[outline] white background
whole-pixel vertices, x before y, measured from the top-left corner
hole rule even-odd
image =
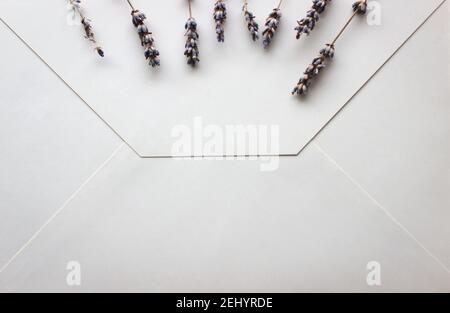
[[[449,128],[448,7],[446,2],[392,59],[298,156],[281,157],[279,170],[267,173],[260,171],[260,161],[177,160],[163,158],[141,159],[85,105],[5,24],[1,24],[0,37],[2,44],[0,95],[2,153],[0,157],[0,291],[388,291],[450,291],[450,235],[448,225],[450,218]],[[286,2],[286,26],[280,29],[279,40],[267,55],[251,45],[232,17],[229,22],[229,41],[220,50],[215,44],[212,29],[207,30],[209,8],[197,9],[204,25],[202,66],[194,73],[190,72],[166,45],[178,42],[160,39],[161,51],[166,50],[168,67],[157,79],[146,66],[131,26],[126,6],[115,2],[104,14],[96,13],[97,2],[89,1],[99,38],[103,40],[108,59],[100,65],[77,28],[70,28],[61,22],[67,12],[49,1],[42,5],[54,8],[42,20],[57,30],[51,36],[39,30],[48,26],[35,24],[24,10],[11,11],[12,6],[25,7],[30,1],[5,1],[0,4],[2,18],[93,107],[130,142],[141,151],[164,155],[168,144],[150,129],[136,128],[128,122],[140,115],[153,124],[156,119],[136,103],[161,89],[169,90],[166,80],[180,69],[184,79],[209,80],[214,76],[213,84],[232,80],[219,78],[217,68],[223,63],[227,70],[247,65],[248,59],[230,60],[233,49],[249,49],[259,66],[263,57],[272,74],[280,63],[280,71],[270,88],[264,88],[274,99],[292,87],[282,80],[292,73],[294,85],[299,73],[335,29],[343,1],[334,3],[312,36],[302,43],[292,40],[293,33],[288,25],[304,13],[306,6],[293,11],[294,2]],[[399,46],[384,47],[385,59],[366,44],[367,34],[389,34],[401,41],[395,30],[405,24],[412,26],[402,34],[412,33],[436,5],[420,9],[411,4],[407,11],[416,13],[414,23],[395,10],[396,26],[383,24],[377,31],[363,23],[350,29],[340,45],[335,65],[327,70],[308,101],[319,101],[305,105],[294,100],[244,101],[241,82],[234,93],[225,94],[231,112],[245,112],[239,120],[216,120],[206,113],[225,116],[220,105],[205,111],[204,101],[192,112],[196,97],[212,98],[206,92],[200,92],[184,97],[186,111],[180,110],[181,102],[177,102],[177,117],[188,124],[193,114],[204,113],[210,123],[254,122],[257,103],[264,114],[273,106],[287,108],[282,114],[301,124],[306,109],[313,116],[336,111],[346,101],[330,102],[331,96],[343,89],[341,101],[352,95],[350,85],[359,89],[358,81],[338,79],[339,88],[331,83],[346,73],[349,60],[366,80],[372,73],[364,68],[377,69],[374,58],[383,61]],[[281,131],[287,153],[294,153],[320,128],[319,123],[305,135]],[[382,271],[382,286],[371,287],[366,284],[366,264],[371,261],[380,262]],[[68,286],[66,264],[71,261],[80,262],[82,270],[82,286]],[[118,95],[109,93],[115,80],[128,115],[119,113],[112,100]],[[137,93],[126,92],[137,87],[132,83],[147,81],[142,75],[162,86]],[[173,25],[154,14],[155,37],[164,25]],[[298,49],[305,52],[296,62],[288,45],[299,45]],[[120,21],[108,28],[105,19],[111,13]],[[390,22],[388,4],[382,4],[384,23]],[[177,2],[176,20],[182,24],[182,5]],[[367,57],[354,58],[351,53],[364,50]],[[103,85],[98,82],[109,73],[114,76]],[[69,38],[66,44],[56,37],[57,33]],[[324,114],[319,120],[324,123],[333,114]],[[150,12],[156,0],[144,4]],[[272,5],[265,3],[262,12],[270,11]],[[272,123],[291,124],[282,118]],[[61,47],[68,49],[68,58],[61,52]],[[121,38],[113,46],[113,34]],[[253,81],[248,88],[255,89],[259,84]],[[155,101],[155,106],[164,107],[163,101]],[[267,80],[255,71],[256,78]],[[114,28],[124,29],[120,36]]]

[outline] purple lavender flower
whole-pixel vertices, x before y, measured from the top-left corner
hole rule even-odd
[[[152,34],[145,23],[146,17],[144,13],[142,13],[138,10],[134,9],[131,13],[132,17],[132,24],[136,27],[141,43],[144,48],[144,56],[148,61],[150,66],[155,67],[160,66],[160,60],[159,58],[160,54],[158,50],[154,46],[154,40]]]
[[[247,27],[250,33],[252,40],[255,41],[259,39],[259,33],[258,35],[259,30],[259,26],[257,22],[256,23],[254,14],[249,11],[248,10],[248,6],[247,2],[246,2],[243,7],[243,8],[245,19],[247,23]]]
[[[281,16],[282,16],[279,8],[275,8],[270,14],[266,20],[265,24],[265,28],[262,34],[263,36],[263,44],[264,48],[268,48],[271,43],[274,36],[279,25],[280,20]]]
[[[199,36],[197,30],[197,24],[196,20],[191,16],[187,21],[185,25],[186,32],[185,35],[186,39],[185,50],[184,54],[187,59],[187,64],[191,65],[191,66],[195,67],[198,62],[200,61],[199,56],[198,42]]]
[[[334,52],[335,50],[333,45],[327,44],[325,48],[321,49],[319,53],[319,56],[314,59],[304,72],[303,75],[299,80],[292,92],[293,95],[302,95],[306,93],[311,84],[313,79],[326,67],[326,60],[334,58]]]
[[[356,13],[361,14],[363,15],[366,14],[367,10],[367,0],[359,0],[354,3],[353,4],[353,8],[354,12],[358,12]]]
[[[223,0],[217,0],[214,6],[214,11],[213,16],[216,26],[216,33],[218,42],[224,42],[225,39],[224,34],[224,24],[226,20],[227,16],[226,6]]]
[[[297,32],[296,38],[299,39],[303,33],[304,34],[309,35],[316,25],[320,18],[320,14],[324,12],[327,6],[332,0],[313,0],[313,5],[311,9],[307,13],[306,17],[298,21],[297,20],[298,25],[295,29]]]

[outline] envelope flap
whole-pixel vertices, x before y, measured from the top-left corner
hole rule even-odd
[[[212,15],[213,3],[194,2],[193,11],[199,25],[201,62],[198,68],[192,69],[185,64],[184,51],[184,24],[188,15],[186,2],[180,1],[135,1],[135,6],[147,14],[149,25],[161,54],[161,68],[154,70],[146,63],[137,33],[131,22],[130,9],[125,1],[96,0],[83,2],[86,14],[92,18],[94,31],[107,56],[102,59],[95,55],[87,41],[83,39],[81,26],[73,24],[72,13],[63,1],[3,0],[0,4],[0,17],[70,86],[142,156],[169,156],[179,151],[173,148],[183,140],[189,140],[190,149],[178,152],[183,155],[236,155],[236,126],[243,127],[248,141],[256,130],[257,147],[246,147],[245,154],[253,155],[270,154],[296,154],[367,81],[417,28],[443,0],[421,0],[371,1],[372,14],[355,19],[336,46],[336,57],[315,83],[308,96],[300,99],[289,94],[302,72],[325,44],[331,41],[352,13],[351,8],[352,1],[333,1],[310,37],[295,41],[295,22],[302,17],[311,5],[309,1],[284,1],[281,24],[271,48],[263,50],[260,42],[253,43],[249,37],[239,2],[227,2],[229,14],[225,29],[225,43],[216,42]],[[260,25],[273,8],[269,1],[251,1],[251,7]],[[379,21],[382,25],[371,25]]]

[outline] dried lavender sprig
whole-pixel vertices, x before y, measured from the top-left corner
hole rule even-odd
[[[326,47],[321,50],[318,57],[314,59],[312,63],[308,67],[305,71],[303,75],[299,80],[292,92],[293,95],[303,95],[307,92],[310,85],[312,81],[320,72],[326,65],[326,61],[330,60],[334,57],[335,51],[335,44],[340,37],[353,19],[357,15],[365,15],[367,8],[367,0],[359,0],[353,4],[353,9],[354,13],[349,19],[332,42],[331,44],[327,44]]]
[[[146,18],[145,14],[136,9],[132,5],[132,13],[131,11],[133,25],[136,27],[141,43],[144,48],[144,53],[145,57],[148,61],[150,66],[155,67],[160,66],[160,55],[159,51],[155,48],[154,43],[154,39],[151,32],[149,31],[148,27],[145,23]]]
[[[185,50],[184,54],[187,59],[187,64],[191,65],[191,66],[195,67],[198,62],[200,61],[199,56],[198,42],[199,36],[197,30],[197,24],[196,20],[191,16],[187,21],[185,25],[186,32],[185,35],[186,39]]]
[[[250,33],[252,40],[255,41],[259,39],[259,26],[257,22],[255,21],[255,17],[253,13],[249,11],[248,10],[248,4],[247,0],[245,0],[244,7],[243,5],[243,10],[246,22],[247,22],[247,27]]]
[[[315,28],[316,24],[319,20],[320,14],[324,12],[327,6],[332,0],[313,0],[313,4],[311,8],[307,13],[305,18],[304,18],[299,21],[297,21],[298,25],[295,29],[297,31],[296,38],[299,39],[303,33],[304,34],[309,35],[314,28]]]
[[[273,37],[275,34],[278,27],[281,16],[280,9],[276,8],[271,12],[271,13],[267,19],[266,18],[265,28],[262,34],[263,38],[263,44],[264,48],[268,48],[272,41]]]
[[[213,16],[216,26],[216,33],[218,42],[224,42],[225,38],[224,33],[224,24],[226,20],[227,16],[226,6],[223,0],[217,0],[214,6],[214,11]]]
[[[280,0],[278,6],[274,9],[273,9],[266,20],[265,24],[265,28],[263,32],[262,31],[263,40],[263,44],[264,48],[268,48],[271,43],[274,36],[279,25],[280,20],[282,15],[281,16],[280,8],[283,1],[284,0]]]
[[[302,95],[306,93],[313,79],[319,74],[322,69],[326,67],[326,60],[334,58],[334,45],[328,44],[319,52],[319,56],[315,58],[305,71],[295,87],[292,92],[293,95],[297,94],[298,95]]]
[[[354,18],[357,15],[365,15],[367,11],[367,0],[358,0],[352,4],[352,7],[354,12],[353,14],[342,28],[338,34],[335,38],[332,43],[333,46],[343,33]]]
[[[186,32],[185,33],[186,41],[185,46],[185,50],[184,54],[187,59],[187,64],[193,67],[200,61],[199,57],[199,53],[198,44],[199,36],[197,30],[197,23],[192,14],[191,0],[188,0],[189,12],[189,17],[185,25]]]
[[[72,7],[72,10],[78,14],[80,16],[83,27],[85,32],[85,36],[95,47],[95,51],[102,57],[104,57],[104,52],[102,48],[98,44],[95,38],[95,36],[92,30],[92,21],[84,16],[81,6],[81,0],[69,0],[69,5],[73,6]]]

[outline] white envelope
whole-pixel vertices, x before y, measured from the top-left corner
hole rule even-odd
[[[438,159],[446,153],[433,150],[438,140],[444,138],[446,109],[441,100],[449,98],[445,90],[445,75],[438,73],[439,83],[421,80],[420,74],[429,77],[440,68],[444,53],[441,35],[433,31],[442,26],[445,18],[441,9],[402,52],[352,102],[351,110],[342,114],[298,157],[280,157],[280,168],[273,172],[260,172],[261,158],[254,162],[199,162],[162,159],[142,160],[120,142],[71,91],[61,84],[30,51],[2,26],[0,38],[5,45],[0,63],[5,79],[0,93],[3,145],[9,148],[0,157],[1,173],[0,192],[0,291],[71,291],[76,290],[117,291],[123,290],[152,291],[234,291],[238,290],[283,291],[448,291],[448,241],[446,199],[445,160]],[[55,11],[45,0],[43,14],[32,1],[1,1],[0,15],[21,37],[122,136],[127,130],[118,128],[120,119],[112,120],[120,103],[101,100],[124,96],[137,111],[132,113],[136,122],[142,123],[146,103],[138,95],[153,95],[154,86],[133,95],[112,88],[115,83],[124,83],[120,88],[132,89],[126,77],[107,77],[108,72],[131,71],[119,63],[125,61],[143,81],[164,85],[180,68],[187,82],[193,79],[206,86],[206,76],[220,78],[214,69],[232,75],[223,65],[232,66],[227,46],[252,45],[241,27],[229,32],[224,47],[216,47],[206,9],[199,17],[206,26],[201,46],[212,50],[202,53],[202,66],[195,71],[188,71],[178,50],[166,52],[168,69],[153,73],[143,60],[142,51],[127,16],[123,23],[130,44],[116,43],[117,53],[105,38],[109,31],[100,14],[93,15],[95,30],[109,58],[100,60],[82,37],[80,26],[63,27],[60,45],[51,32],[44,36],[38,29],[52,24]],[[385,25],[386,9],[382,6],[382,26],[367,26],[365,22],[355,22],[338,44],[336,59],[317,82],[310,95],[303,102],[287,96],[275,104],[262,101],[261,92],[266,90],[276,99],[271,83],[286,94],[326,38],[339,28],[335,24],[325,36],[323,30],[344,3],[346,20],[349,1],[334,1],[310,38],[291,46],[301,52],[292,82],[277,82],[286,77],[264,78],[267,88],[260,90],[255,82],[249,83],[265,109],[288,108],[304,124],[291,126],[317,134],[311,122],[325,122],[343,105],[329,100],[353,84],[358,89],[354,79],[332,81],[341,88],[331,87],[332,76],[348,70],[342,62],[359,47],[361,35],[381,32]],[[169,132],[177,125],[192,127],[193,117],[201,117],[205,125],[278,125],[284,129],[280,113],[250,116],[250,107],[259,113],[253,101],[240,102],[241,97],[225,94],[226,99],[237,100],[231,107],[239,114],[247,113],[248,120],[223,116],[219,124],[199,111],[185,113],[180,125],[177,115],[165,126]],[[266,66],[276,73],[290,70],[290,66],[275,68],[277,62],[287,65],[294,60],[279,59],[294,35],[286,20],[272,49],[261,55],[260,46],[247,49],[256,55],[253,63]],[[122,138],[138,149],[153,148],[148,143],[155,143],[170,153],[175,139],[155,131],[145,135],[130,121],[130,136]],[[422,133],[405,146],[383,141],[395,127],[386,122],[398,121],[404,129],[397,140],[408,139],[411,125],[422,118],[426,124]],[[382,261],[383,286],[369,287],[365,280],[365,266],[369,260]],[[83,285],[74,287],[66,284],[66,266],[70,260],[80,260],[83,268]],[[377,144],[391,153],[421,154],[391,160],[364,148]],[[127,7],[118,1],[85,1],[87,14],[99,3],[126,13]],[[358,65],[371,67],[370,57],[352,59],[351,70],[358,74]],[[293,153],[298,134],[280,131],[281,140],[292,139]],[[211,99],[204,89],[190,93],[189,98]],[[148,14],[157,1],[136,1]],[[310,1],[305,1],[295,15],[285,9],[285,15],[300,17]],[[231,13],[228,26],[231,30],[241,17]],[[210,58],[223,53],[229,57],[223,64]],[[164,34],[163,22],[152,22],[152,27]],[[415,144],[434,135],[434,139],[418,148]],[[420,170],[404,175],[406,171],[419,162]],[[444,191],[438,194],[433,185],[422,188],[431,181]],[[429,110],[421,107],[424,98],[430,99]],[[42,16],[31,20],[30,7]],[[437,161],[427,166],[420,163],[424,158]],[[421,200],[428,197],[434,200],[425,207]],[[423,52],[423,58],[408,70],[408,64],[421,57]],[[436,94],[428,98],[418,87]],[[301,5],[288,0],[286,9]],[[409,83],[414,90],[409,92],[402,87]],[[136,59],[118,58],[132,53]],[[415,0],[417,10],[426,6]],[[237,6],[230,2],[230,9],[237,13]],[[179,1],[179,11],[185,10],[183,1]],[[223,80],[226,90],[233,82]],[[132,119],[122,116],[124,125]],[[394,85],[396,72],[400,83]],[[369,162],[378,162],[368,170]],[[405,14],[399,21],[409,21]],[[163,37],[158,40],[163,51]],[[59,55],[66,48],[67,56]]]

